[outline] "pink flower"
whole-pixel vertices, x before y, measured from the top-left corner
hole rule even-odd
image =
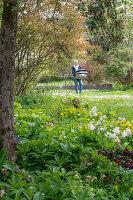
[[[119,143],[120,145],[120,141],[118,137],[117,138],[116,140],[118,145]]]
[[[89,179],[92,177],[90,176],[85,177],[88,179]]]
[[[128,129],[124,130],[124,132],[122,134],[122,138],[126,138],[124,137],[131,135],[131,133],[130,129],[126,128]]]
[[[122,134],[122,138],[125,138],[127,136],[127,132],[125,130]]]
[[[120,133],[119,127],[115,127],[114,132],[116,135],[119,135]]]
[[[126,130],[127,136],[131,135],[131,133],[130,129],[127,128]]]
[[[104,174],[103,173],[101,177],[104,178],[107,176]]]

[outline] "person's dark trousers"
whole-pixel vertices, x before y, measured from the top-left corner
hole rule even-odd
[[[78,93],[78,82],[80,87],[79,93],[80,92],[81,94],[82,90],[82,80],[80,79],[76,79],[74,75],[73,77],[73,81],[74,79],[76,93]]]

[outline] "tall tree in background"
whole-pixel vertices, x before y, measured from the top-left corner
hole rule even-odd
[[[133,6],[133,0],[128,0],[128,3],[125,7],[126,13],[125,18],[126,16],[125,25],[125,39],[124,37],[125,41],[124,39],[125,45],[126,45],[132,49],[133,43],[133,9],[132,4]]]
[[[81,54],[85,51],[87,43],[83,35],[84,30],[83,26],[83,18],[78,10],[76,5],[66,1],[60,0],[60,2],[56,1],[51,2],[45,0],[42,4],[37,6],[35,1],[30,2],[30,4],[25,8],[24,13],[18,16],[17,45],[16,52],[15,91],[18,96],[24,94],[29,86],[34,83],[39,74],[43,71],[47,69],[53,71],[58,68],[58,71],[63,71],[63,74],[67,74],[66,72],[68,68],[68,63],[73,55],[79,58]],[[24,3],[20,3],[20,7],[22,7]],[[61,70],[61,66],[65,70]]]
[[[93,45],[97,45],[102,47],[103,51],[107,52],[114,47],[116,47],[123,39],[123,10],[122,8],[118,14],[117,9],[117,7],[121,5],[122,1],[112,0],[88,0],[86,5],[86,1],[81,1],[80,5],[79,3],[79,8],[83,13],[86,17],[86,23],[88,28],[87,35],[88,41]]]
[[[15,157],[14,155],[15,147],[17,143],[17,136],[15,136],[14,131],[14,105],[13,107],[14,99],[14,80],[15,58],[15,49],[16,43],[17,21],[17,0],[3,0],[3,12],[1,25],[0,44],[0,149],[5,148],[6,150],[7,160],[14,162]]]

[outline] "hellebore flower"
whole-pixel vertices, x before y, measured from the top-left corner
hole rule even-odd
[[[4,190],[0,190],[0,197],[3,197],[5,192]]]
[[[119,127],[115,127],[114,132],[116,135],[119,135],[120,133]]]
[[[126,130],[127,136],[131,135],[131,133],[130,129],[127,128]]]
[[[127,132],[125,130],[122,134],[122,138],[125,138],[127,136]]]

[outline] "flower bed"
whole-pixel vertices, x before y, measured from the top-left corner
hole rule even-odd
[[[37,199],[42,200],[46,199],[57,200],[72,200],[77,199],[82,200],[95,199],[93,200],[103,199],[107,200],[118,199],[132,199],[133,195],[133,189],[132,185],[133,175],[133,121],[120,116],[115,115],[115,112],[111,111],[104,112],[100,111],[100,107],[94,106],[82,98],[76,97],[64,97],[56,98],[51,95],[44,96],[38,93],[36,96],[30,96],[16,99],[15,105],[15,130],[17,135],[19,135],[19,142],[16,151],[16,164],[14,165],[5,161],[5,155],[4,150],[0,152],[0,195],[1,199],[16,200]]]

